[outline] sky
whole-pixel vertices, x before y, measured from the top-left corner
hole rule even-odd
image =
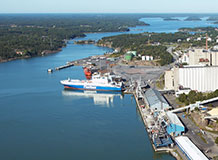
[[[218,0],[0,0],[0,13],[218,13]]]

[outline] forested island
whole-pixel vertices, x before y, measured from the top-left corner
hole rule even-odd
[[[199,17],[191,16],[187,18],[186,17],[185,21],[201,21],[201,18]]]
[[[180,21],[180,20],[176,18],[170,18],[172,17],[168,18],[165,18],[162,20],[167,21]]]
[[[149,25],[137,20],[144,16],[143,15],[137,14],[138,15],[119,14],[0,14],[0,62],[18,58],[38,56],[59,51],[66,45],[67,40],[72,39],[76,37],[81,37],[85,36],[85,33],[100,32],[108,32],[129,31],[128,27],[133,27],[137,25]]]

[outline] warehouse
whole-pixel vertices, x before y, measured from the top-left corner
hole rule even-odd
[[[214,90],[218,89],[218,66],[186,66],[188,67],[178,68],[180,67],[175,67],[170,70],[165,72],[165,89],[169,90],[173,90],[178,91],[180,87],[181,88],[189,88],[192,90],[196,90],[201,92],[205,92],[216,91]]]
[[[147,102],[147,103],[152,111],[156,111],[169,110],[171,107],[165,99],[160,93],[158,90],[154,89],[148,89],[145,93],[145,99]]]
[[[188,137],[184,136],[180,136],[175,138],[176,143],[178,146],[188,158],[188,159],[193,160],[209,160],[198,148],[194,145]]]
[[[169,134],[173,136],[173,135],[176,136],[183,135],[181,134],[185,132],[185,128],[181,121],[180,120],[177,115],[171,112],[167,112],[167,116],[169,121],[166,129],[168,133]]]

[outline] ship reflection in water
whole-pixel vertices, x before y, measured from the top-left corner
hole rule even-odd
[[[66,89],[62,91],[62,95],[65,97],[74,99],[75,98],[92,98],[95,105],[103,106],[108,107],[112,107],[113,105],[114,96],[115,97],[120,97],[118,98],[123,99],[123,95],[121,93],[113,92],[107,92],[91,91],[84,91],[72,90],[68,90]]]

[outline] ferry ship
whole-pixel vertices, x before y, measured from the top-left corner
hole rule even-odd
[[[115,76],[111,75],[105,75],[103,76],[99,74],[97,74],[92,76],[91,80],[83,80],[69,79],[60,81],[60,83],[64,85],[64,88],[78,90],[88,90],[105,91],[121,91],[123,90],[123,86],[122,82],[118,82],[114,80],[115,78]]]

